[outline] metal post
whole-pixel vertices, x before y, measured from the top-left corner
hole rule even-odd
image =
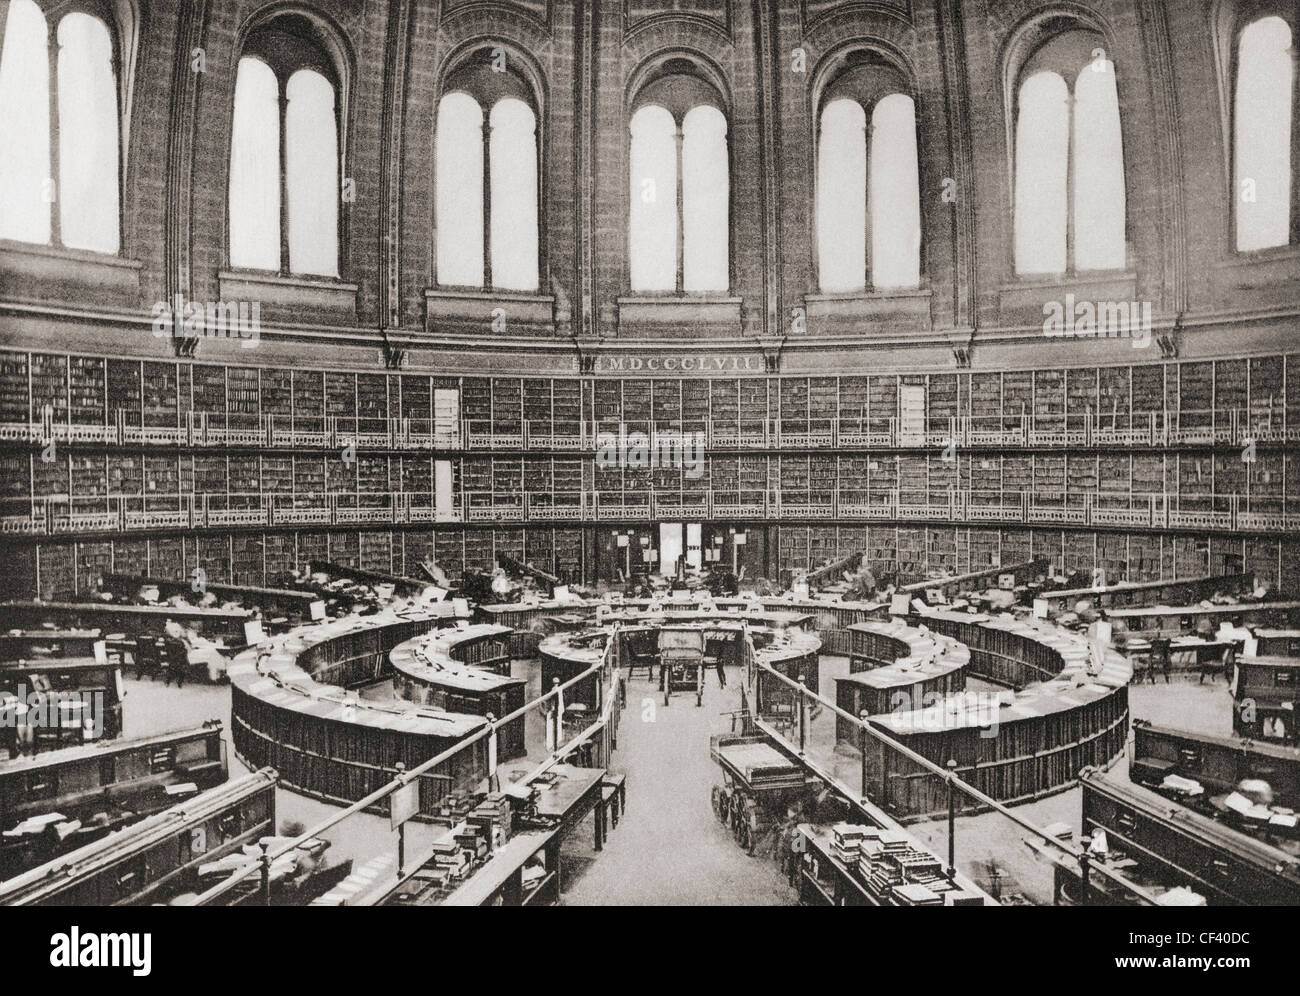
[[[1083,849],[1079,859],[1081,874],[1081,882],[1080,905],[1085,906],[1089,905],[1090,880],[1090,865],[1091,861],[1090,850],[1092,839],[1091,834],[1083,834],[1080,839],[1080,843]]]
[[[864,802],[869,798],[868,785],[869,777],[867,748],[869,739],[866,724],[869,713],[865,710],[860,710],[860,717],[863,723],[859,728],[860,754],[861,780],[861,797]]]
[[[261,884],[262,906],[271,907],[271,889],[270,876],[271,860],[269,856],[269,844],[263,840],[260,845],[262,851],[261,858]]]
[[[799,679],[798,697],[799,727],[799,747],[801,756],[806,750],[807,728],[807,707],[805,695],[807,690],[805,679],[802,675]]]
[[[948,774],[947,779],[948,811],[948,866],[947,873],[950,878],[956,875],[955,858],[955,828],[956,806],[956,791],[955,786],[957,763],[954,759],[950,759],[947,763]]]
[[[397,877],[401,879],[404,873],[405,857],[405,830],[406,820],[398,828]],[[405,764],[399,760],[396,764],[396,782],[399,787],[403,783],[403,777],[405,770]],[[390,795],[390,808],[394,797]]]

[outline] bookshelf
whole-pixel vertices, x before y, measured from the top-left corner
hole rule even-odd
[[[524,561],[549,574],[555,574],[555,535],[552,529],[527,529],[524,539]]]
[[[489,529],[471,529],[464,532],[464,565],[466,569],[472,569],[482,572],[491,573],[495,567],[495,556],[493,546],[493,532]]]
[[[521,381],[513,378],[491,378],[491,418],[493,432],[508,436],[518,436],[522,434],[522,410]]]
[[[227,428],[251,429],[258,425],[260,413],[260,389],[258,372],[257,368],[229,367],[227,371]]]
[[[575,379],[557,379],[552,382],[552,398],[553,430],[557,435],[580,436],[582,397],[582,381]]]
[[[144,426],[174,429],[180,425],[179,381],[177,364],[145,361],[142,366],[142,410]],[[110,416],[114,413],[109,405]]]
[[[328,534],[328,543],[327,554],[329,562],[348,567],[358,567],[359,551],[359,541],[357,532],[347,531],[335,531]]]
[[[32,407],[29,392],[29,359],[27,353],[10,353],[0,352],[0,423],[29,423]]]
[[[294,370],[292,374],[292,406],[294,430],[298,432],[322,432],[324,428],[325,395],[324,374],[319,371],[304,371]]]
[[[71,356],[69,360],[69,403],[70,421],[73,425],[100,426],[105,425],[106,377],[104,361],[100,358]]]
[[[522,402],[523,418],[530,434],[541,433],[548,435],[556,431],[554,414],[552,388],[554,381],[542,378],[527,378],[522,381]]]
[[[339,431],[350,435],[356,432],[357,392],[356,375],[326,371],[324,378],[324,410],[327,417],[339,420]]]
[[[553,534],[554,538],[555,573],[563,580],[575,582],[582,580],[583,551],[581,531],[576,529],[556,529]]]
[[[35,420],[39,421],[42,412],[47,408],[52,409],[55,425],[66,425],[69,404],[68,357],[34,353],[31,360],[31,395]]]
[[[393,556],[392,535],[386,532],[376,531],[367,531],[359,533],[359,547],[358,551],[359,565],[362,569],[386,573],[391,573],[393,569]]]
[[[384,434],[388,433],[389,400],[388,389],[388,377],[377,374],[357,374],[356,381],[357,431],[361,433]]]
[[[277,424],[286,429],[290,427],[294,412],[293,399],[293,370],[285,368],[261,368],[260,373],[260,410],[267,415],[274,416]]]
[[[231,536],[231,569],[230,574],[232,583],[255,586],[263,584],[265,572],[261,537],[256,534],[240,533]]]
[[[222,366],[198,364],[191,367],[194,401],[194,412],[205,415],[210,428],[224,428],[226,424],[227,395],[226,370]]]

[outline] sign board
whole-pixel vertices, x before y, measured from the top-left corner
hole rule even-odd
[[[326,617],[326,607],[323,600],[313,600],[309,606],[309,613],[312,621],[323,621]]]
[[[1033,617],[1040,619],[1047,619],[1049,612],[1048,600],[1041,598],[1035,598],[1033,604]]]
[[[415,779],[397,789],[390,795],[390,820],[392,829],[396,829],[417,814],[419,809],[419,780]]]
[[[910,608],[910,600],[908,594],[904,593],[896,593],[891,596],[890,615],[904,616],[908,615]]]
[[[249,645],[256,645],[262,643],[266,638],[262,626],[261,620],[251,620],[244,623],[244,629],[245,643]]]
[[[998,589],[1007,591],[1014,590],[1016,586],[1015,573],[1003,573],[998,575]]]

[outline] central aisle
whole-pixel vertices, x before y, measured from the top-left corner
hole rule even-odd
[[[672,905],[791,905],[797,898],[770,857],[746,855],[714,815],[711,803],[711,786],[721,783],[721,770],[709,757],[710,734],[730,730],[729,712],[739,708],[741,673],[732,668],[725,691],[719,690],[715,673],[708,673],[703,706],[697,708],[693,694],[678,693],[667,707],[655,685],[641,676],[629,683],[613,763],[614,770],[627,773],[628,811],[593,862],[565,882],[565,905]]]

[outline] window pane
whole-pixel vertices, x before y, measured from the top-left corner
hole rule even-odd
[[[903,94],[892,94],[881,100],[873,110],[870,167],[870,179],[872,234],[872,284],[879,288],[913,288],[919,285],[921,236],[918,161],[913,98]]]
[[[338,276],[338,218],[340,191],[338,171],[338,150],[334,87],[323,75],[311,70],[300,70],[291,77],[287,86],[286,135],[286,174],[289,209],[289,243],[290,269],[295,273]]]
[[[59,47],[58,59],[61,235],[64,246],[113,254],[119,251],[119,152],[116,91],[113,70],[113,46],[108,28],[99,18],[73,11],[59,22],[57,36]]]
[[[1016,135],[1015,218],[1015,251],[1016,271],[1021,274],[1062,273],[1066,270],[1067,206],[1067,179],[1069,144],[1068,89],[1062,77],[1053,71],[1031,75],[1020,87]]]
[[[51,240],[50,173],[49,74],[46,21],[33,0],[12,0],[9,6],[0,65],[0,237],[36,243],[47,243]]]
[[[236,84],[231,149],[229,204],[230,259],[232,266],[280,270],[280,227],[279,106],[278,85],[272,70],[260,60],[246,57],[240,60]]]
[[[1265,17],[1249,25],[1240,36],[1235,111],[1236,246],[1240,250],[1253,250],[1288,244],[1290,237],[1291,164],[1290,157],[1292,119],[1293,65],[1290,50],[1292,35],[1289,25],[1280,17]]]
[[[817,187],[817,223],[820,290],[829,293],[859,291],[866,289],[866,235],[867,179],[865,113],[861,105],[853,100],[839,99],[829,102],[822,113],[819,146]]]
[[[440,100],[436,138],[436,163],[437,271],[439,284],[480,287],[484,284],[483,201],[483,157],[482,112],[475,99],[463,93],[450,93]]]
[[[725,117],[718,109],[706,105],[695,107],[686,114],[683,123],[682,175],[683,179],[683,290],[690,292],[709,292],[726,291],[729,287],[729,177]]]
[[[671,291],[676,289],[677,190],[676,141],[676,125],[668,110],[655,106],[646,106],[637,111],[631,121],[629,253],[631,289],[638,291]]]
[[[1122,269],[1126,264],[1125,237],[1126,192],[1119,106],[1113,62],[1097,58],[1081,71],[1075,84],[1074,131],[1074,188],[1075,270]]]
[[[526,104],[515,98],[499,100],[490,113],[491,225],[492,283],[497,287],[514,290],[538,290],[538,234],[537,163],[534,113]]]

